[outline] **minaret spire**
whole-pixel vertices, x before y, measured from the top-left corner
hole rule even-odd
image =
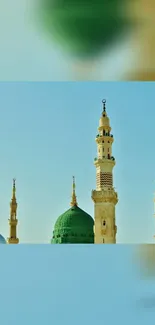
[[[13,179],[12,197],[10,204],[10,217],[9,221],[10,229],[10,237],[8,239],[8,243],[11,244],[18,244],[19,242],[19,240],[16,235],[17,231],[17,227],[18,221],[16,217],[17,217],[17,209],[16,192],[16,181],[17,180]]]
[[[106,110],[106,99],[104,99],[102,100],[103,106],[103,112],[107,111]]]
[[[116,243],[116,236],[117,228],[115,222],[115,205],[117,204],[118,200],[117,194],[113,186],[113,168],[115,165],[115,159],[112,154],[112,146],[114,139],[111,133],[110,121],[106,111],[106,99],[102,100],[103,106],[103,111],[99,123],[98,133],[96,137],[97,149],[97,157],[93,160],[96,168],[96,190],[92,190],[92,198],[94,202],[95,212],[95,243]]]
[[[13,210],[13,203],[16,203],[16,195],[15,197],[16,191],[16,180],[14,177],[13,182],[13,186],[12,195],[12,199],[11,206]],[[16,204],[16,208],[17,210],[17,206]],[[15,212],[16,214],[16,211]]]
[[[73,175],[72,189],[72,197],[71,204],[70,202],[71,207],[76,206],[78,206],[76,198],[75,187],[75,178]]]

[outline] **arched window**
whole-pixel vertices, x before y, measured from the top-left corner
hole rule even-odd
[[[106,221],[104,219],[103,224],[104,227],[106,225]]]

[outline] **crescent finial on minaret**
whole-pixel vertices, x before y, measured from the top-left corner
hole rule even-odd
[[[13,182],[13,195],[15,195],[16,189],[16,179],[14,177]]]
[[[16,198],[16,180],[14,177],[13,182],[12,195],[11,204],[10,202],[11,208],[11,212],[15,213],[16,214],[17,205]]]
[[[103,110],[105,113],[106,109],[106,99],[104,99],[102,100],[103,106]]]

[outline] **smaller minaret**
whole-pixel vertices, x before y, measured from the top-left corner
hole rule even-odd
[[[70,202],[71,207],[76,206],[78,206],[76,198],[75,189],[75,177],[73,176],[72,191],[72,197],[71,204]]]
[[[10,204],[10,217],[9,221],[10,229],[10,237],[8,239],[8,244],[17,244],[19,243],[19,239],[17,237],[17,227],[18,221],[16,217],[17,217],[17,209],[16,192],[16,188],[15,179],[13,179],[13,187],[12,198]]]

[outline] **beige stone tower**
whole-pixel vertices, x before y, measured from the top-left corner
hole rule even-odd
[[[16,197],[16,193],[15,178],[13,181],[13,189],[12,198],[10,204],[10,217],[9,221],[10,229],[10,237],[8,239],[8,244],[17,244],[19,243],[19,239],[17,237],[17,227],[18,221],[16,217],[17,215],[17,206]]]
[[[98,129],[99,133],[96,137],[97,149],[97,158],[95,158],[94,162],[96,169],[96,190],[92,190],[92,198],[94,202],[94,206],[95,226],[94,224],[95,242],[96,244],[111,243],[116,243],[116,235],[117,229],[115,221],[115,205],[117,204],[118,200],[117,194],[113,186],[113,168],[115,165],[115,159],[112,155],[112,144],[114,140],[111,130],[109,119],[107,115],[106,108],[106,100],[103,100],[103,110],[102,115],[99,121],[99,127]]]

